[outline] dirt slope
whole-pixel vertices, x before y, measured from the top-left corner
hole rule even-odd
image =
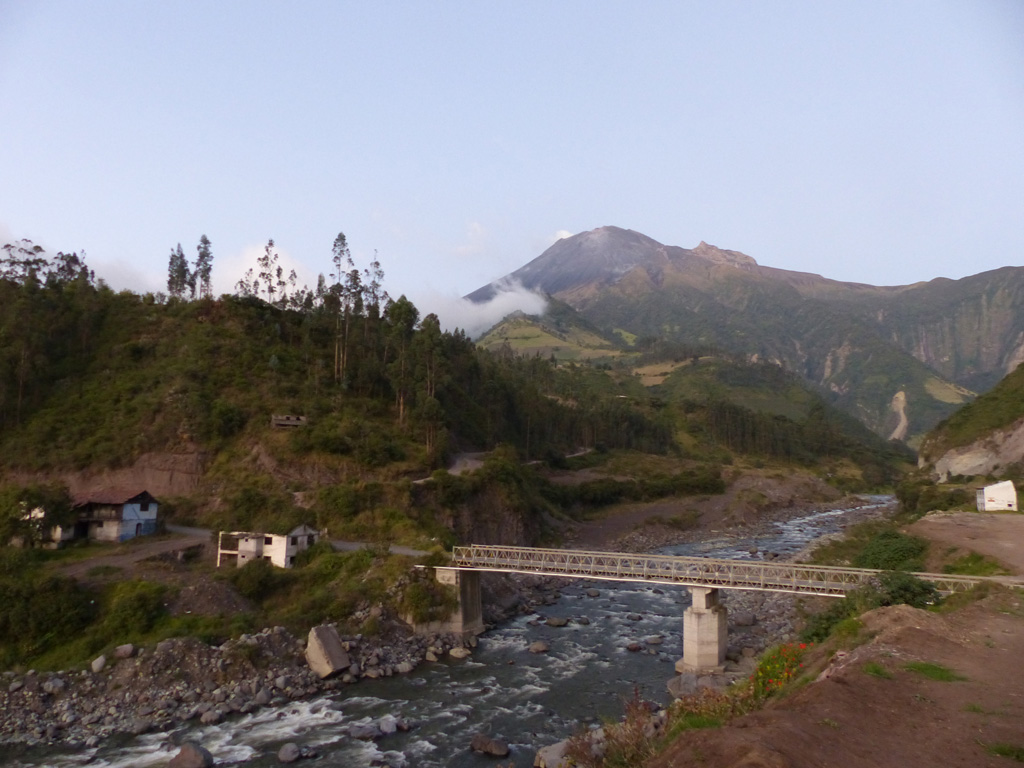
[[[910,768],[919,767],[1008,768],[1014,761],[987,753],[985,745],[1004,743],[1024,748],[1024,667],[1020,662],[1024,649],[1024,612],[1020,596],[1003,593],[953,615],[938,615],[902,606],[880,609],[864,616],[865,628],[876,636],[866,644],[833,658],[825,667],[827,678],[801,688],[759,712],[741,718],[725,728],[689,732],[668,751],[649,764],[648,768],[668,768],[697,765],[713,768]],[[949,668],[965,679],[942,683],[905,668],[912,661],[931,662]],[[869,662],[881,666],[891,677],[881,677],[865,671]],[[817,663],[825,666],[824,648]]]

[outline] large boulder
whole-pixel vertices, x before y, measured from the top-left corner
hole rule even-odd
[[[352,662],[341,641],[336,629],[328,624],[311,628],[309,634],[305,654],[307,662],[312,671],[322,679],[327,678],[348,670]]]
[[[300,759],[301,755],[300,749],[295,743],[289,742],[282,746],[279,751],[277,757],[279,762],[282,763],[287,764],[295,762]]]
[[[476,752],[497,757],[507,757],[510,751],[507,743],[500,739],[496,739],[482,733],[476,733],[473,737],[471,743],[471,749]]]
[[[565,740],[541,749],[536,753],[534,763],[535,768],[567,768],[570,764],[566,754],[568,747],[568,741]]]
[[[209,768],[214,765],[214,760],[210,752],[200,745],[194,742],[184,742],[181,746],[180,750],[176,756],[168,763],[168,768]]]

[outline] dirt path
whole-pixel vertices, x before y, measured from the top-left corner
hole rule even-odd
[[[78,578],[85,577],[89,571],[100,566],[126,569],[142,561],[164,554],[179,552],[196,546],[209,545],[211,541],[209,532],[202,529],[183,529],[178,532],[171,532],[165,536],[140,538],[114,546],[108,554],[57,566],[56,571],[60,575]]]

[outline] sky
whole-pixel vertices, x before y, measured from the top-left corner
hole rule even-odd
[[[1016,0],[841,2],[550,2],[311,2],[0,0],[0,243],[27,238],[53,252],[85,251],[90,266],[115,289],[166,291],[168,255],[178,243],[192,256],[203,233],[213,242],[215,292],[229,292],[269,240],[309,286],[330,269],[331,244],[344,231],[359,267],[379,257],[391,296],[408,295],[424,313],[437,311],[445,325],[473,326],[459,297],[526,264],[560,237],[608,225],[637,230],[665,244],[692,247],[703,241],[750,255],[763,265],[877,285],[898,285],[1024,264],[1024,4]],[[494,311],[514,309],[513,296]]]

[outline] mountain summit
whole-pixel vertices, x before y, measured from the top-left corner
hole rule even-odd
[[[696,248],[690,250],[674,246],[667,246],[639,232],[614,226],[606,226],[560,239],[535,259],[514,272],[469,294],[466,298],[476,302],[488,301],[505,287],[520,285],[527,289],[555,296],[575,306],[574,298],[592,295],[601,289],[614,284],[637,269],[643,270],[651,280],[659,281],[666,270],[678,271],[705,263],[749,268],[758,266],[755,260],[739,252],[723,250],[702,241]]]

